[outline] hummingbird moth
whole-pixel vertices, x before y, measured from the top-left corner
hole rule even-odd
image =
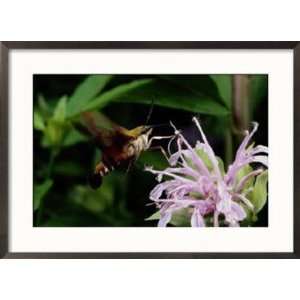
[[[137,159],[142,152],[149,149],[153,140],[157,139],[170,138],[168,137],[150,137],[153,129],[153,126],[142,125],[129,130],[115,123],[100,112],[85,112],[81,114],[80,124],[94,137],[95,144],[102,152],[101,161],[97,164],[93,173],[89,177],[89,182],[92,188],[96,189],[101,186],[103,177],[118,167],[129,165]]]

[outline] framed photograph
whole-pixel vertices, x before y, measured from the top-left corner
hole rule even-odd
[[[300,150],[299,136],[300,86],[300,42],[1,42],[0,47],[1,114],[0,217],[0,253],[3,258],[298,258],[300,251],[300,191],[298,183],[300,160],[297,154]]]

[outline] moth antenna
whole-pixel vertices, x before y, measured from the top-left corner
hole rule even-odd
[[[161,124],[147,125],[148,126],[152,128],[162,127],[169,126],[171,125],[168,123],[161,123]]]
[[[151,104],[150,109],[147,116],[146,120],[145,125],[148,125],[149,122],[153,112],[154,106],[154,98],[155,97],[151,98]]]

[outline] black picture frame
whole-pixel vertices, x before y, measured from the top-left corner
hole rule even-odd
[[[0,42],[0,155],[0,258],[85,258],[90,259],[99,258],[103,259],[108,258],[145,258],[149,259],[156,258],[170,259],[175,258],[185,258],[189,259],[198,258],[251,258],[255,259],[278,258],[300,258],[300,186],[298,182],[300,175],[300,115],[298,111],[300,112],[300,42],[296,41],[280,42],[281,41],[239,42],[200,42],[196,41],[184,42],[177,41],[165,42],[158,41],[148,42],[79,42],[28,42],[19,42]],[[8,92],[9,76],[9,52],[14,49],[184,49],[284,49],[289,49],[293,51],[294,63],[294,171],[294,251],[291,253],[237,253],[169,253],[163,252],[147,253],[143,252],[127,253],[13,253],[9,251],[9,213],[8,208],[9,196],[8,192],[9,176],[9,161],[8,106],[9,96]]]

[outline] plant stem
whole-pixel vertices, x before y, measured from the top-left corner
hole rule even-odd
[[[228,122],[227,130],[225,132],[225,162],[227,167],[232,161],[233,157],[233,144],[234,140],[233,138],[233,134],[237,136],[238,140],[240,140],[244,132],[249,126],[249,76],[244,74],[237,74],[232,76],[232,106],[232,116]]]
[[[236,134],[241,135],[249,126],[249,76],[244,74],[233,75],[232,86],[232,95],[233,123]]]
[[[229,126],[228,124],[226,131],[225,129],[225,167],[227,168],[231,163],[233,159],[233,146],[232,129],[231,122],[229,122]]]

